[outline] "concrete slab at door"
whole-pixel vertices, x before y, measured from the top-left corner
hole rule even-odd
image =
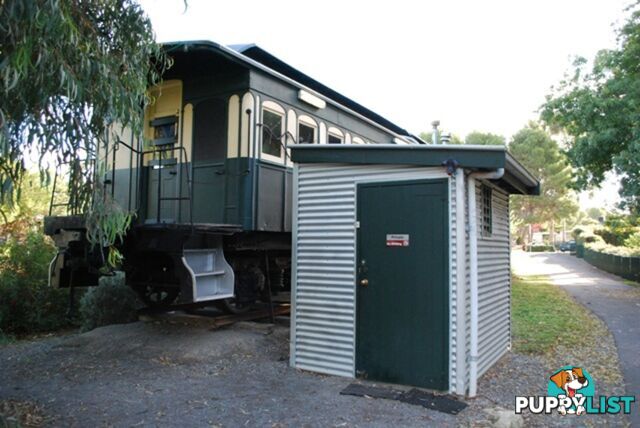
[[[449,260],[448,225],[448,179],[366,184],[358,185],[358,245],[356,293],[356,371],[358,376],[381,381],[418,386],[442,390],[448,390],[448,297]]]

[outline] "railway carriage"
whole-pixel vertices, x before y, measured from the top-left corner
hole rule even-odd
[[[164,48],[175,64],[164,74],[162,85],[149,89],[156,100],[145,112],[144,136],[134,135],[127,129],[113,129],[115,137],[98,155],[108,160],[103,183],[120,205],[136,214],[134,223],[126,236],[122,247],[127,283],[137,291],[148,305],[165,305],[217,301],[227,310],[237,312],[290,286],[292,199],[292,168],[287,144],[423,144],[420,139],[380,116],[295,69],[255,45],[224,46],[206,41],[166,43]],[[59,250],[50,267],[51,284],[61,287],[97,285],[100,262],[86,241],[85,219],[81,214],[45,217],[45,232],[53,237]]]

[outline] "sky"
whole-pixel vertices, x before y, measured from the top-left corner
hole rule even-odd
[[[616,47],[615,28],[623,21],[628,0],[580,1],[576,0],[462,1],[345,1],[249,1],[188,0],[186,11],[183,0],[142,0],[141,4],[151,19],[159,41],[195,40],[208,39],[222,44],[255,43],[296,68],[416,134],[430,129],[432,120],[440,120],[442,129],[463,137],[472,131],[492,132],[509,137],[538,116],[537,111],[554,84],[559,83],[576,55],[592,58],[600,49]],[[604,186],[605,191],[581,198],[582,207],[609,205],[615,202],[615,180]]]

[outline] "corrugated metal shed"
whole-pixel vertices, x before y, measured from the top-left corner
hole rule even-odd
[[[449,263],[448,286],[449,299],[448,346],[448,392],[465,395],[470,387],[472,326],[470,260],[477,255],[477,292],[478,310],[477,333],[478,355],[477,373],[480,377],[509,349],[511,328],[510,320],[509,217],[509,193],[537,193],[538,182],[502,148],[487,148],[433,147],[417,152],[414,147],[346,148],[291,146],[294,163],[294,203],[291,352],[290,363],[297,368],[334,375],[356,377],[356,329],[357,207],[358,183],[385,182],[447,178],[449,223],[448,227]],[[469,222],[467,177],[474,172],[490,169],[493,162],[495,169],[502,170],[504,178],[493,180],[476,180],[475,185],[476,200],[482,201],[482,185],[491,189],[491,233],[487,234],[480,227],[477,234],[477,254],[470,254],[468,227]],[[474,215],[479,223],[483,220],[483,203],[477,203]],[[447,167],[458,153],[458,171]],[[474,154],[478,154],[477,166],[473,164]],[[345,162],[335,162],[342,157]]]
[[[296,367],[323,373],[355,377],[355,239],[356,183],[368,182],[448,177],[442,168],[407,167],[400,165],[358,166],[338,164],[305,164],[294,171],[294,193],[296,197],[294,211],[294,264],[292,281],[294,285],[292,290],[293,314],[291,336],[291,364]]]
[[[483,184],[492,187],[493,226],[491,236],[485,236],[480,232],[478,236],[478,277],[479,299],[479,375],[481,375],[503,355],[510,347],[511,324],[510,319],[510,288],[511,284],[510,257],[509,201],[507,193],[485,182],[476,184],[477,201],[481,199],[481,188]],[[475,213],[480,220],[481,208],[479,204]]]

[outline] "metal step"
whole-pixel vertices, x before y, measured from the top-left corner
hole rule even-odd
[[[217,300],[234,297],[234,273],[230,265],[225,260],[221,241],[219,247],[214,248],[196,249],[187,249],[183,250],[182,262],[190,275],[193,291],[193,302]]]
[[[197,277],[210,276],[218,276],[225,275],[225,271],[221,270],[222,271],[205,272],[199,273],[195,273],[196,278]]]

